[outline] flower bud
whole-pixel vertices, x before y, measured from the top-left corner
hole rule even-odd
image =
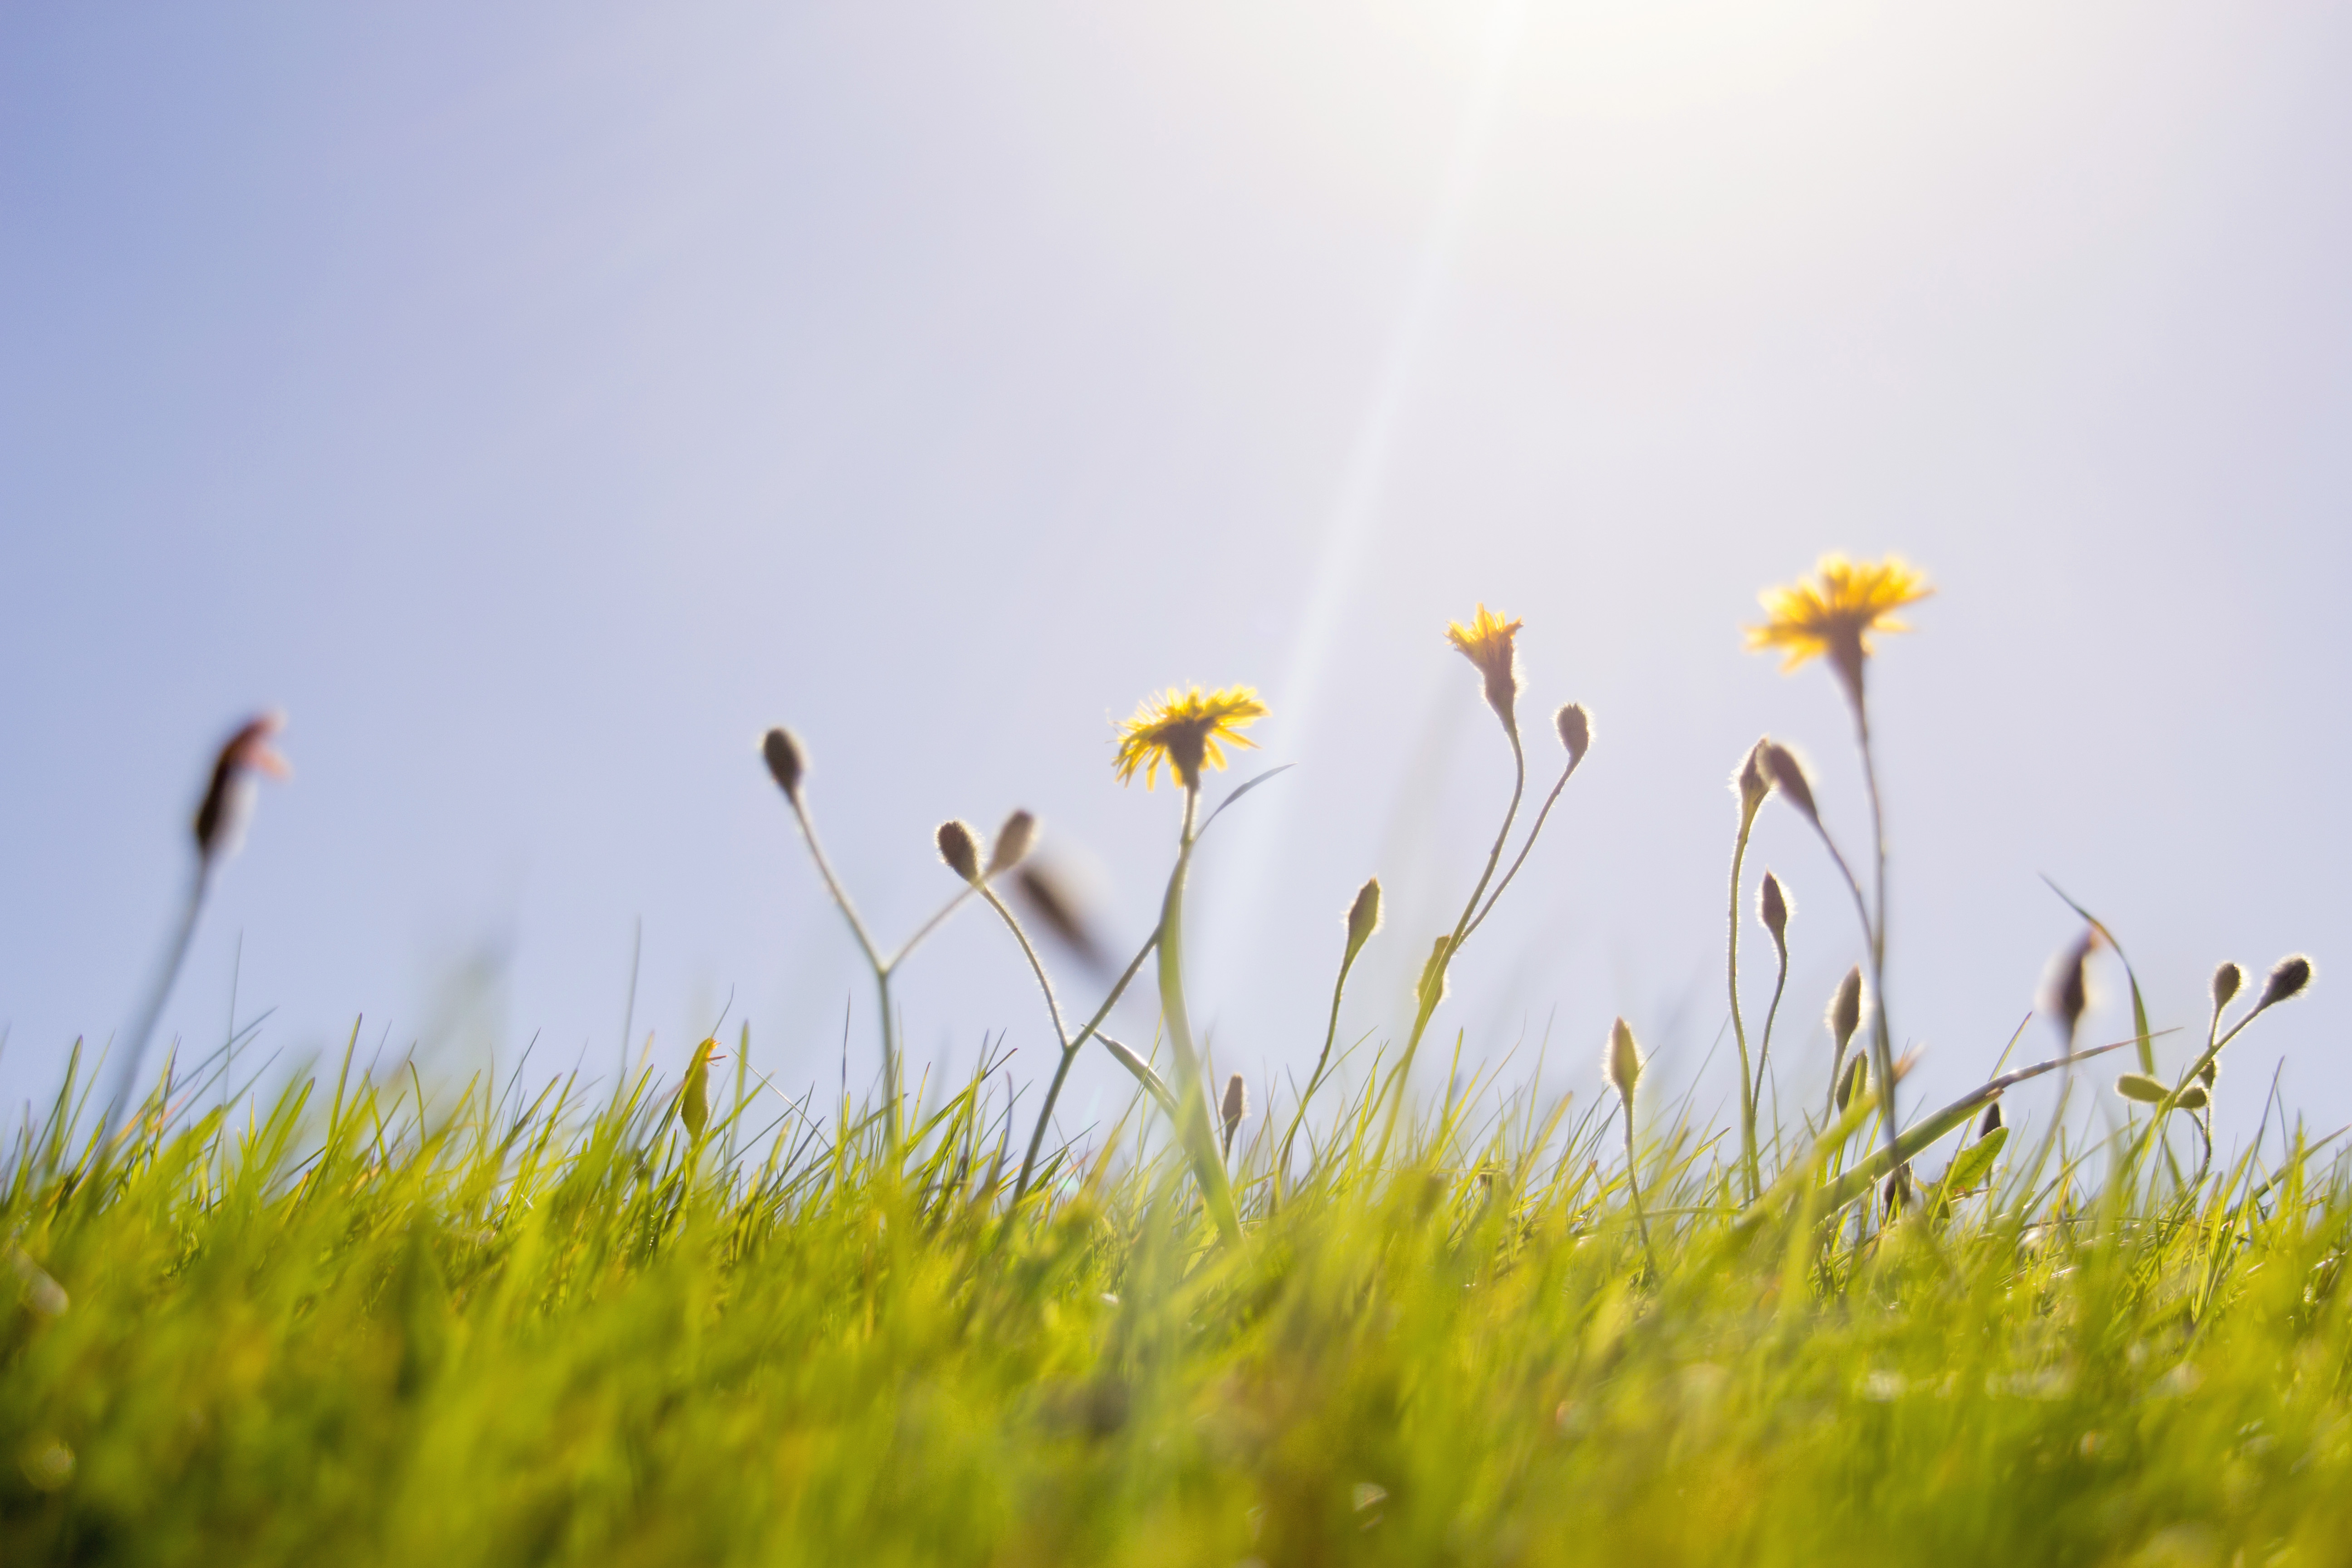
[[[1224,1153],[1229,1154],[1235,1131],[1247,1113],[1247,1099],[1245,1082],[1242,1075],[1237,1073],[1229,1078],[1221,1110]]]
[[[2003,1119],[1999,1100],[1995,1100],[1989,1106],[1979,1125],[1978,1135],[1979,1141],[2003,1127]]]
[[[762,752],[771,773],[788,798],[797,805],[800,798],[799,790],[805,770],[804,755],[797,738],[785,727],[778,726],[768,731],[763,740]]]
[[[2243,984],[2243,972],[2234,962],[2224,962],[2213,973],[2210,988],[2214,1007],[2217,1013],[2237,994]]]
[[[2212,1089],[2218,1081],[2218,1057],[2207,1060],[2195,1075],[2198,1081],[2209,1089]]]
[[[1906,1162],[1895,1168],[1882,1186],[1882,1201],[1885,1212],[1890,1220],[1912,1206],[1915,1196],[1909,1163]]]
[[[1837,1090],[1836,1106],[1842,1113],[1858,1098],[1866,1092],[1868,1086],[1867,1056],[1857,1054],[1853,1058],[1845,1070]]]
[[[1018,865],[1028,854],[1034,842],[1036,831],[1036,819],[1027,810],[1015,810],[1007,818],[998,833],[986,867],[986,875],[992,878]]]
[[[1860,1023],[1863,980],[1859,965],[1851,968],[1840,984],[1829,1010],[1828,1020],[1837,1052],[1842,1057],[1857,1029]]]
[[[1794,752],[1778,743],[1768,740],[1761,742],[1761,771],[1770,785],[1783,794],[1808,820],[1819,824],[1818,809],[1804,769]]]
[[[935,836],[939,852],[947,865],[967,882],[976,881],[980,874],[974,834],[962,821],[951,819],[939,826]]]
[[[264,773],[280,780],[289,775],[290,769],[270,742],[285,725],[284,715],[274,710],[254,717],[236,731],[220,749],[192,827],[199,858],[208,864],[234,854],[240,846],[245,825],[251,812],[255,791],[253,773]]]
[[[1759,899],[1760,921],[1784,954],[1786,951],[1786,932],[1790,910],[1785,894],[1775,875],[1768,870],[1762,881]]]
[[[1630,1027],[1621,1016],[1615,1020],[1610,1034],[1604,1065],[1607,1080],[1619,1093],[1630,1110],[1643,1065],[1636,1040]]]
[[[2193,1111],[2204,1110],[2210,1102],[2209,1091],[2200,1085],[2192,1084],[2181,1090],[2176,1102],[2180,1108]]]
[[[2067,951],[2042,997],[2042,1006],[2057,1025],[2070,1054],[2081,1018],[2087,1006],[2087,961],[2097,942],[2097,931],[2087,928],[2080,939]]]
[[[1359,890],[1348,912],[1346,922],[1347,937],[1343,963],[1349,965],[1380,925],[1381,915],[1382,893],[1380,882],[1376,877],[1367,880]]]
[[[2282,960],[2270,973],[2258,1006],[2263,1008],[2294,997],[2307,986],[2312,977],[2312,965],[2307,957],[2296,953]]]
[[[1772,787],[1765,774],[1761,760],[1766,748],[1769,743],[1769,739],[1759,739],[1746,754],[1734,778],[1734,789],[1739,799],[1743,823],[1752,817]]]
[[[1588,712],[1580,704],[1569,703],[1558,710],[1555,716],[1555,727],[1563,746],[1570,757],[1570,772],[1574,771],[1589,749],[1591,739],[1591,724]]]
[[[2122,1097],[2142,1103],[2158,1104],[2167,1099],[2170,1092],[2161,1081],[2150,1076],[2138,1073],[2126,1073],[2119,1076],[2116,1088]]]

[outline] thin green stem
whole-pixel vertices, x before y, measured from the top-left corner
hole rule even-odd
[[[1629,1194],[1653,1279],[1663,1279],[1639,1191],[1633,1106],[1629,1096],[1624,1103],[1623,1140],[1627,1161],[1627,1180]]]
[[[1891,1026],[1884,976],[1887,919],[1885,879],[1887,858],[1883,807],[1865,700],[1859,668],[1850,691],[1864,780],[1872,815],[1874,862],[1874,900],[1876,914],[1875,923],[1867,922],[1874,986],[1877,992],[1874,1031],[1874,1069],[1885,1076],[1892,1068]],[[1885,1125],[1888,1150],[1894,1149],[1898,1131],[1895,1099],[1891,1091],[1885,1100]],[[1892,1079],[1881,1077],[1893,1090]]]
[[[1775,941],[1778,956],[1778,973],[1763,1033],[1758,1049],[1756,1073],[1756,1098],[1760,1101],[1766,1079],[1766,1070],[1769,1049],[1778,1009],[1783,996],[1789,972],[1789,955],[1785,943]]]
[[[1741,1165],[1748,1202],[1753,1203],[1760,1194],[1756,1142],[1756,1116],[1754,1078],[1741,1009],[1738,979],[1738,962],[1744,858],[1762,795],[1754,795],[1752,804],[1744,798],[1730,872],[1727,959],[1727,988],[1740,1072]]]
[[[1325,1041],[1307,1085],[1300,1094],[1293,1115],[1281,1143],[1274,1167],[1277,1179],[1287,1171],[1294,1141],[1308,1104],[1323,1079],[1328,1068],[1334,1043],[1345,984],[1359,950],[1350,950],[1343,960],[1335,984]]]
[[[1219,1154],[1199,1058],[1192,1034],[1182,985],[1182,903],[1191,857],[1194,843],[1199,790],[1197,779],[1187,779],[1179,855],[1164,896],[1160,931],[1158,970],[1163,1013],[1178,1071],[1176,1123],[1179,1139],[1192,1160],[1203,1198],[1223,1243],[1238,1246],[1241,1234],[1223,1161]]]

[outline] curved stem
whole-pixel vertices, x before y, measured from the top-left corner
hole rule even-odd
[[[1864,774],[1872,815],[1874,858],[1874,900],[1877,918],[1869,931],[1874,983],[1878,990],[1874,1043],[1876,1058],[1873,1067],[1883,1074],[1892,1068],[1891,1026],[1884,979],[1887,912],[1885,888],[1886,851],[1883,808],[1864,695],[1858,670],[1851,692]],[[1885,1124],[1888,1147],[1892,1151],[1897,1133],[1895,1101],[1891,1092],[1886,1100]]]
[[[1647,1224],[1639,1191],[1633,1108],[1629,1099],[1624,1107],[1623,1138],[1627,1159],[1627,1178],[1629,1193],[1652,1275],[1655,1278],[1663,1278]]]
[[[1240,1230],[1223,1162],[1218,1152],[1198,1053],[1193,1043],[1182,986],[1182,901],[1193,843],[1199,793],[1197,781],[1188,781],[1178,858],[1164,896],[1160,931],[1158,971],[1163,1015],[1178,1071],[1176,1127],[1180,1140],[1191,1159],[1206,1205],[1224,1244],[1239,1243]]]
[[[1727,982],[1731,1020],[1737,1045],[1740,1073],[1741,1164],[1748,1202],[1754,1202],[1760,1194],[1756,1142],[1753,1073],[1741,1010],[1738,980],[1738,955],[1741,923],[1741,891],[1744,858],[1762,796],[1757,795],[1751,806],[1744,801],[1730,872],[1727,960]]]
[[[884,967],[894,972],[919,943],[931,934],[960,909],[964,900],[977,891],[985,892],[984,885],[968,883],[954,895],[905,942],[887,961]]]
[[[1868,906],[1849,865],[1817,815],[1811,818],[1820,837],[1848,888],[1864,933],[1867,954],[1871,960],[1874,1010],[1874,1023],[1872,1043],[1872,1073],[1891,1089],[1893,1064],[1883,975]],[[1897,1135],[1894,1096],[1890,1093],[1879,1099],[1879,1109],[1890,1150]]]
[[[1136,954],[1095,1014],[1074,1037],[1065,1037],[1061,1057],[1051,1079],[1015,1184],[1013,1199],[1016,1204],[1026,1190],[1041,1152],[1042,1142],[1065,1080],[1080,1050],[1089,1038],[1100,1037],[1118,1058],[1134,1073],[1132,1054],[1100,1033],[1100,1026],[1160,939],[1156,928]],[[1166,1093],[1155,1075],[1137,1074],[1139,1082],[1158,1099]],[[1044,985],[1043,969],[1016,922],[1013,927]],[[1063,1029],[1057,1007],[1054,1006],[1052,991],[1047,985],[1046,994],[1057,1034]],[[1013,920],[1009,910],[991,894],[990,900],[1010,922]]]
[[[887,973],[887,968],[845,890],[831,867],[806,809],[796,795],[787,795],[814,860],[829,892],[845,917],[869,963],[877,973]]]
[[[1284,1136],[1274,1167],[1278,1179],[1287,1169],[1294,1140],[1309,1101],[1325,1077],[1336,1037],[1336,1029],[1345,987],[1356,953],[1350,952],[1343,961],[1335,984],[1326,1038],[1307,1088],[1301,1092],[1292,1118]]]
[[[1571,760],[1545,800],[1518,854],[1463,934],[1463,941],[1479,927],[1491,912],[1527,859],[1537,838],[1540,834],[1550,812],[1578,764],[1576,758]]]
[[[201,855],[178,923],[170,937],[148,994],[125,1039],[125,1050],[115,1071],[114,1082],[104,1110],[100,1142],[101,1148],[110,1142],[121,1123],[139,1067],[185,958],[208,891],[211,868],[211,858]]]
[[[1775,943],[1780,956],[1776,983],[1764,1029],[1758,1051],[1756,1071],[1756,1098],[1760,1103],[1765,1081],[1767,1059],[1775,1020],[1784,992],[1789,971],[1789,957],[1785,944]]]

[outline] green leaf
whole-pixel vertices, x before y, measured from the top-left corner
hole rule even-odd
[[[1958,1194],[1972,1190],[1988,1177],[1998,1155],[2007,1141],[2010,1130],[2003,1125],[1967,1148],[1955,1157],[1938,1185],[1936,1195],[1936,1205],[1939,1209],[1946,1206]]]

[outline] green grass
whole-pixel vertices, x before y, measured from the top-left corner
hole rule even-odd
[[[803,1106],[761,1141],[773,1097],[723,1098],[698,1150],[652,1086],[617,1107],[559,1084],[535,1102],[324,1077],[239,1120],[148,1113],[108,1162],[68,1137],[66,1100],[7,1163],[0,1299],[0,1562],[181,1563],[2341,1563],[2352,1557],[2352,1327],[2337,1279],[2352,1205],[2324,1158],[2244,1159],[2184,1191],[2159,1158],[2124,1189],[2008,1146],[1987,1190],[1885,1226],[1794,1210],[1743,1226],[1730,1208],[1738,1152],[1664,1115],[1644,1120],[1643,1194],[1661,1262],[1652,1273],[1632,1225],[1616,1126],[1530,1089],[1431,1106],[1374,1162],[1381,1127],[1363,1101],[1325,1106],[1313,1172],[1276,1201],[1265,1166],[1286,1113],[1254,1118],[1234,1152],[1244,1239],[1221,1247],[1183,1160],[1137,1140],[1142,1114],[1055,1157],[1026,1205],[1006,1202],[1024,1133],[974,1086],[929,1108],[893,1159],[879,1125]]]

